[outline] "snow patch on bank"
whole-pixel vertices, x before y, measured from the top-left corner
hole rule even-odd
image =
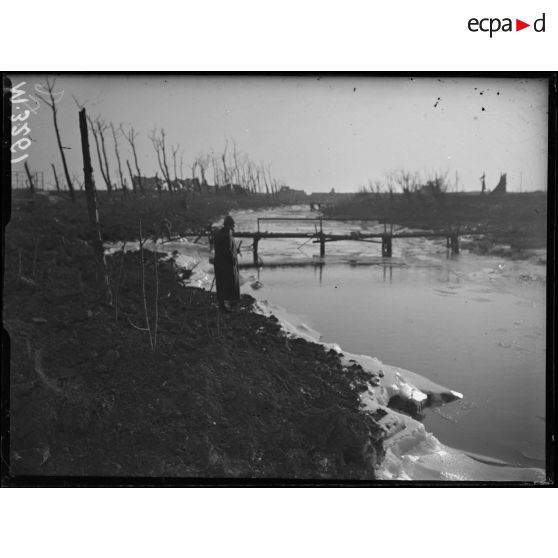
[[[380,480],[483,481],[492,482],[545,482],[545,474],[541,469],[512,467],[506,463],[483,456],[474,456],[444,445],[434,436],[427,432],[423,424],[410,416],[388,407],[396,396],[411,411],[419,412],[426,407],[446,404],[462,398],[462,394],[435,383],[413,372],[383,363],[375,357],[344,352],[337,344],[320,342],[320,334],[283,309],[266,301],[257,301],[255,311],[267,316],[273,315],[278,319],[287,335],[322,344],[325,350],[333,350],[338,353],[344,366],[359,364],[370,376],[368,389],[361,394],[361,404],[363,412],[371,413],[384,431],[384,447],[386,454],[382,467],[375,473]]]
[[[337,344],[320,342],[321,335],[316,331],[310,328],[296,317],[283,309],[266,301],[258,301],[255,306],[256,311],[267,316],[275,315],[288,335],[302,338],[309,341],[322,344],[327,351],[332,350],[339,354],[342,364],[348,367],[358,363],[370,376],[370,388],[362,397],[363,408],[370,410],[375,409],[377,403],[387,406],[395,395],[416,408],[419,413],[424,407],[447,403],[462,398],[462,394],[437,384],[413,372],[397,367],[385,364],[375,357],[344,352]]]

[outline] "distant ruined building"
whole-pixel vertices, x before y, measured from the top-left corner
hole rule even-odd
[[[492,190],[491,195],[499,195],[504,194],[506,193],[507,179],[507,173],[501,173],[501,175],[498,183],[496,187]]]
[[[293,189],[288,186],[283,185],[277,193],[277,198],[283,203],[294,204],[299,203],[303,203],[307,200],[307,195],[305,191],[301,190]]]

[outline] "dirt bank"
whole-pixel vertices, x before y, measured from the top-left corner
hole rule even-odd
[[[328,354],[317,344],[286,338],[275,320],[251,312],[252,298],[245,295],[237,313],[219,314],[213,293],[180,286],[171,264],[149,252],[144,253],[143,282],[140,253],[116,254],[108,259],[114,302],[110,307],[99,301],[95,261],[89,247],[84,204],[39,197],[32,202],[21,198],[14,205],[12,220],[6,231],[4,309],[4,325],[10,336],[11,353],[10,390],[10,469],[3,468],[4,482],[7,474],[275,478],[302,479],[371,479],[382,456],[381,430],[372,417],[359,412],[359,393],[366,388],[367,376],[357,364],[347,369],[333,352]],[[105,239],[122,240],[137,238],[138,222],[141,215],[146,233],[156,235],[161,220],[168,219],[176,231],[202,226],[240,200],[196,200],[183,211],[169,196],[169,201],[103,200],[100,211]]]

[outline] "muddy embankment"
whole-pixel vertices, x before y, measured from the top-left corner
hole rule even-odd
[[[75,204],[56,196],[39,196],[34,200],[15,200],[11,222],[5,231],[4,326],[9,335],[10,375],[10,434],[9,474],[280,478],[301,479],[373,479],[383,456],[382,439],[386,432],[372,414],[362,414],[360,394],[368,390],[370,377],[358,363],[344,363],[338,354],[308,340],[289,338],[274,318],[251,311],[255,300],[244,295],[239,311],[224,316],[217,311],[214,293],[180,285],[174,263],[147,250],[141,253],[120,251],[107,258],[113,296],[112,307],[99,301],[97,269],[89,244],[84,199]],[[146,234],[156,234],[161,219],[174,220],[153,202],[138,210],[138,202],[122,200],[102,203],[100,213],[105,237],[115,240],[137,239],[136,227],[141,214]],[[204,200],[186,210],[195,213],[195,219],[184,215],[181,227],[197,227],[227,209],[227,202]]]

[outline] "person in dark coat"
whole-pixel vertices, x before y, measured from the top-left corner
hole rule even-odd
[[[240,291],[237,252],[233,234],[235,223],[232,217],[226,216],[224,220],[223,226],[216,234],[214,238],[214,266],[217,296],[220,310],[229,311],[225,301],[235,302],[240,299]]]

